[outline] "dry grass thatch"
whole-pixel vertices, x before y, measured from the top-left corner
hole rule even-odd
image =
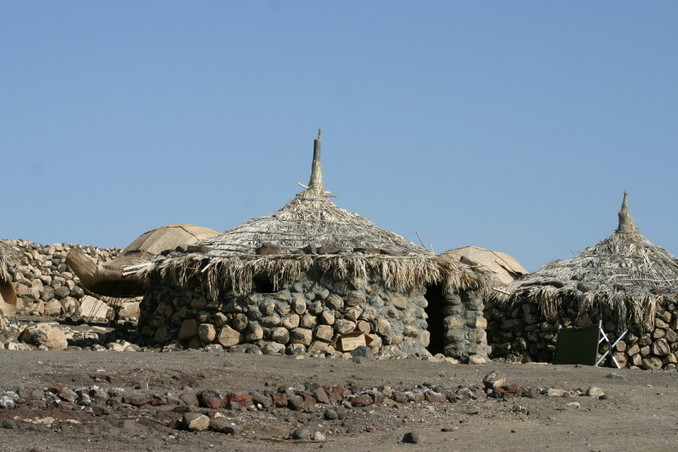
[[[150,265],[136,270],[147,277],[151,274],[170,275],[178,284],[185,284],[189,278],[198,278],[214,298],[220,290],[238,293],[251,292],[255,278],[264,277],[277,289],[294,280],[300,273],[315,270],[338,279],[357,277],[378,277],[388,289],[405,290],[421,284],[442,284],[449,291],[474,287],[479,289],[487,284],[486,273],[441,256],[408,241],[396,234],[382,230],[368,219],[357,214],[340,208],[330,201],[322,183],[322,172],[320,164],[320,138],[315,143],[313,164],[309,186],[281,209],[271,215],[253,219],[220,235],[205,239],[190,247],[188,253],[175,253],[154,259]]]
[[[553,319],[563,303],[574,300],[579,304],[580,313],[588,312],[594,306],[617,323],[620,328],[635,325],[649,327],[653,326],[655,309],[661,302],[678,299],[678,260],[661,247],[654,245],[640,233],[627,206],[627,194],[625,193],[619,217],[619,225],[615,233],[571,259],[550,262],[538,271],[519,280],[509,286],[510,295],[499,301],[510,303],[517,303],[526,300],[536,303],[547,318]]]
[[[3,240],[0,240],[0,280],[6,281],[10,281],[11,277],[8,271],[8,267],[16,264],[19,260],[17,253],[11,245]]]

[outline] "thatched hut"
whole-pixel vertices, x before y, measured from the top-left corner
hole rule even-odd
[[[17,302],[17,296],[13,285],[11,276],[8,269],[19,261],[15,251],[11,245],[0,239],[0,315],[10,316],[14,316],[16,312]]]
[[[629,210],[626,192],[619,215],[619,226],[612,235],[570,259],[550,262],[538,271],[520,279],[509,286],[509,295],[501,298],[489,311],[490,322],[488,332],[494,355],[531,360],[550,360],[558,327],[584,326],[602,320],[606,329],[614,336],[628,329],[629,333],[617,347],[615,357],[628,366],[655,368],[678,364],[678,315],[676,308],[678,301],[678,260],[664,249],[653,244],[641,234]]]
[[[323,186],[319,137],[314,143],[314,155],[309,186],[281,209],[270,215],[253,219],[220,235],[200,241],[186,251],[158,257],[140,271],[148,281],[148,290],[141,305],[140,335],[153,344],[175,343],[194,348],[218,343],[225,348],[261,353],[336,353],[349,335],[362,340],[380,354],[387,356],[443,352],[447,355],[463,359],[483,359],[488,351],[485,338],[482,297],[487,287],[487,276],[484,272],[436,254],[393,233],[382,230],[365,217],[340,208],[333,202]]]

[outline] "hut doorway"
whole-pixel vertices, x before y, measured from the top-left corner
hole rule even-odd
[[[426,286],[425,298],[429,302],[425,310],[428,317],[427,322],[428,326],[427,329],[430,335],[430,342],[427,349],[431,354],[444,353],[445,335],[444,323],[443,322],[444,316],[443,312],[444,300],[442,286],[438,284]]]

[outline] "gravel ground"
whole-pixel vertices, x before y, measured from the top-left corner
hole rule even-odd
[[[643,450],[670,451],[678,449],[678,372],[494,362],[480,365],[464,365],[413,359],[398,360],[309,358],[198,351],[98,351],[69,349],[64,351],[1,351],[0,414],[0,451],[143,450],[259,450],[263,449],[446,450],[556,450]]]

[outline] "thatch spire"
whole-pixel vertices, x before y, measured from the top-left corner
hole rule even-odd
[[[318,136],[314,141],[313,157],[310,180],[308,186],[301,185],[307,190],[297,195],[303,197],[321,197],[326,198],[328,197],[323,184],[322,177],[321,154],[321,139],[322,129],[318,129]]]
[[[621,209],[618,214],[619,222],[618,227],[616,231],[618,233],[640,233],[631,214],[627,202],[628,194],[625,190],[622,204]]]

